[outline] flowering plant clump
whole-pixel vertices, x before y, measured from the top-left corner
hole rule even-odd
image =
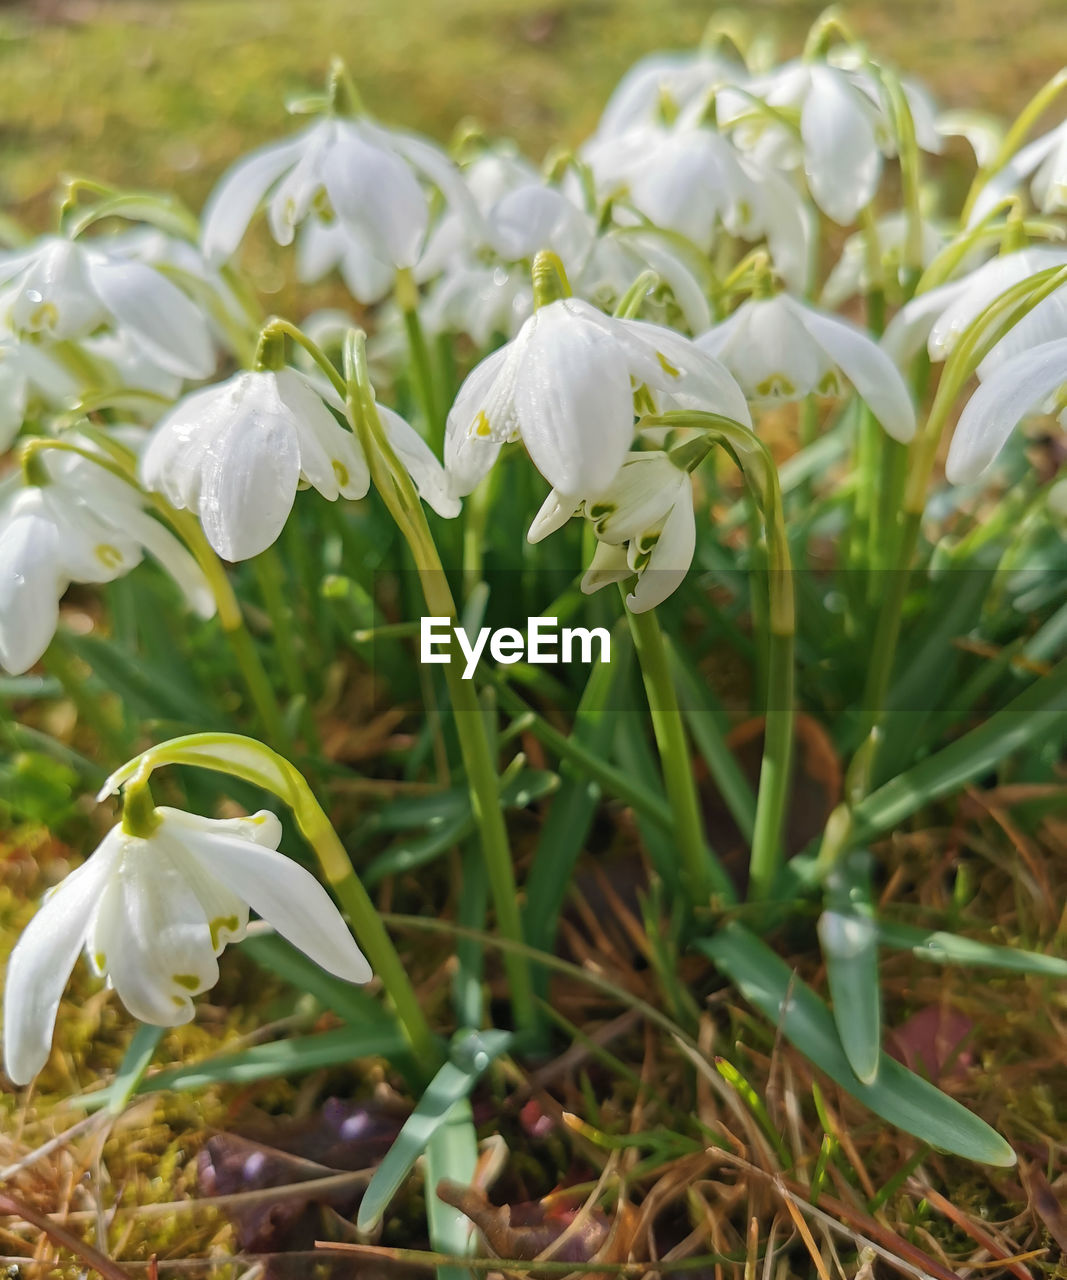
[[[287,1053],[198,1079],[256,1079],[378,1059],[414,1109],[360,1199],[357,1228],[373,1231],[410,1171],[425,1177],[428,1239],[445,1274],[475,1247],[480,1164],[471,1096],[491,1085],[497,1106],[527,1065],[591,1036],[554,1002],[551,975],[587,983],[669,1038],[657,1053],[672,1082],[669,1109],[645,1132],[650,1078],[597,1048],[619,1077],[572,1127],[575,1143],[613,1153],[590,1201],[627,1206],[651,1161],[701,1160],[727,1147],[708,1079],[745,1115],[748,1169],[788,1171],[814,1205],[831,1167],[846,1199],[872,1198],[837,1152],[842,1125],[824,1099],[892,1135],[898,1163],[915,1172],[933,1151],[1007,1169],[1034,1129],[1027,1117],[905,1065],[885,1048],[881,951],[1064,980],[1067,966],[1032,922],[1006,931],[975,912],[963,865],[940,919],[915,890],[902,855],[919,816],[935,823],[966,789],[1016,781],[1022,800],[1048,797],[1067,737],[1067,483],[1059,432],[1067,420],[1067,123],[1030,138],[1067,82],[1059,76],[1009,126],[940,110],[925,89],[871,54],[833,13],[816,22],[802,56],[777,65],[712,24],[700,50],[646,58],[623,78],[589,140],[538,165],[468,128],[451,149],[376,120],[338,62],[306,128],[233,163],[197,218],[174,198],[67,181],[55,230],[0,251],[0,663],[9,715],[3,808],[13,828],[36,821],[92,849],[92,818],[51,797],[49,779],[121,810],[93,852],[48,890],[6,963],[2,1055],[11,1084],[70,1082],[64,993],[81,952],[133,1018],[159,1029],[192,1021],[235,951],[308,989],[319,1015],[345,1023],[294,1038]],[[338,308],[266,315],[243,247],[260,223],[301,284],[331,280]],[[591,880],[647,963],[640,977],[575,944],[569,911]],[[744,1074],[784,1044],[806,1065],[787,1134]],[[159,1088],[140,1032],[116,1075],[80,1100],[121,1110],[134,1092]],[[804,816],[802,728],[813,724],[832,777],[814,825]],[[544,673],[521,645],[560,618],[581,657]],[[640,882],[598,853],[595,825],[636,853]],[[736,753],[731,719],[758,727],[755,766]],[[715,1245],[756,1266],[747,1222]],[[800,1149],[800,1113],[824,1125],[822,1152]],[[611,1261],[661,1259],[639,1234]],[[973,147],[966,192],[950,195],[963,149]],[[74,707],[74,738],[48,710],[54,701]],[[945,1272],[911,1245],[912,1274]],[[950,859],[938,848],[920,874],[943,876]],[[441,651],[421,657],[427,619]]]

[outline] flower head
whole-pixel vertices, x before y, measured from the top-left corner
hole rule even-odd
[[[17,1084],[27,1084],[47,1060],[60,999],[80,950],[136,1018],[155,1025],[176,1026],[194,1017],[193,997],[213,986],[218,978],[217,959],[227,944],[244,936],[251,907],[322,968],[352,982],[366,982],[371,970],[325,890],[306,869],[277,851],[282,829],[278,819],[266,810],[245,818],[214,820],[167,808],[154,809],[148,830],[136,835],[115,825],[87,861],[50,892],[15,947],[8,964],[4,1005],[4,1054],[6,1074]]]
[[[691,480],[688,471],[676,465],[664,451],[632,452],[611,484],[602,491],[578,501],[553,489],[530,526],[528,540],[537,543],[582,510],[591,523],[599,545],[580,585],[589,594],[606,585],[637,577],[637,583],[625,601],[632,612],[643,612],[659,605],[674,592],[689,570],[695,549],[696,532]]]
[[[852,385],[891,437],[907,442],[915,432],[915,411],[902,377],[886,353],[863,331],[841,319],[804,304],[783,293],[770,298],[754,298],[742,304],[727,320],[696,340],[700,347],[718,357],[738,380],[748,395],[758,401],[797,400],[810,393],[841,395],[845,381]]]
[[[40,465],[40,483],[8,485],[0,502],[0,665],[13,674],[24,672],[42,657],[58,626],[60,600],[71,583],[105,583],[123,576],[139,563],[146,549],[174,576],[191,607],[206,618],[214,612],[214,602],[203,576],[188,552],[166,528],[143,510],[140,490],[107,473],[88,458],[48,449]]]
[[[742,393],[721,365],[679,334],[642,322],[610,318],[578,298],[563,298],[542,306],[524,323],[515,339],[480,363],[463,383],[448,418],[445,463],[458,493],[469,492],[487,471],[504,441],[520,436],[538,470],[559,492],[572,494],[597,493],[609,485],[625,460],[634,434],[633,382],[690,408],[714,409],[747,422],[748,412]]]
[[[14,331],[60,340],[86,337],[104,323],[127,335],[158,368],[183,378],[207,378],[216,362],[208,325],[195,304],[158,269],[132,258],[59,237],[45,237],[31,247],[0,257],[0,317],[6,317]]]

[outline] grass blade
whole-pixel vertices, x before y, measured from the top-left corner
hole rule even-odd
[[[881,1043],[881,998],[878,969],[878,935],[874,918],[869,855],[864,851],[856,851],[843,861],[827,880],[826,909],[819,921],[818,934],[826,965],[834,1019],[842,1046],[855,1075],[865,1084],[871,1084],[878,1075]]]
[[[763,1012],[806,1057],[836,1083],[886,1121],[944,1151],[982,1163],[1004,1167],[1013,1165],[1017,1157],[1008,1143],[985,1122],[928,1082],[882,1053],[876,1082],[866,1085],[855,1076],[843,1049],[831,1014],[821,1000],[763,942],[737,922],[729,922],[713,938],[700,940],[693,945],[710,959],[734,982],[748,1001]]]
[[[988,944],[964,936],[902,924],[878,922],[877,931],[879,943],[887,948],[910,950],[918,958],[940,963],[984,966],[1005,971],[1028,973],[1051,978],[1067,978],[1067,959],[1010,947]]]

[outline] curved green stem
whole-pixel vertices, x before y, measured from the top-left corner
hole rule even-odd
[[[418,291],[410,269],[401,269],[397,272],[394,297],[402,314],[408,343],[415,394],[426,425],[429,443],[438,457],[442,456],[444,436],[444,419],[438,408],[431,357],[418,312]]]
[[[409,545],[417,569],[429,614],[455,621],[459,615],[418,496],[409,475],[396,456],[381,425],[367,371],[364,334],[353,331],[345,345],[348,414],[364,450],[375,486]],[[489,877],[498,926],[503,935],[516,942],[523,940],[519,902],[495,764],[474,683],[462,679],[457,662],[448,662],[444,669],[470,792],[472,808]],[[516,1023],[520,1028],[534,1027],[536,1014],[530,970],[522,956],[511,952],[505,960]]]
[[[667,644],[654,610],[637,613],[627,610],[627,618],[634,641],[648,702],[666,790],[674,821],[674,834],[681,862],[681,884],[691,906],[705,906],[713,893],[729,904],[737,898],[733,884],[707,842],[700,802],[693,774],[691,756],[671,674]]]

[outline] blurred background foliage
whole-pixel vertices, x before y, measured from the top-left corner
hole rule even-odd
[[[472,117],[489,131],[511,135],[538,159],[554,144],[575,144],[589,131],[617,78],[642,53],[697,42],[708,19],[725,8],[696,0],[581,0],[553,5],[537,0],[41,0],[29,3],[0,2],[0,204],[28,227],[49,227],[57,176],[74,170],[109,182],[171,189],[198,207],[221,169],[238,154],[293,127],[283,110],[285,98],[319,88],[331,54],[346,58],[371,110],[446,141],[459,122]],[[1067,58],[1067,4],[1060,0],[869,0],[844,7],[849,20],[874,49],[928,82],[944,106],[970,105],[1010,116]],[[795,53],[824,0],[755,0],[736,13],[756,34],[776,37],[782,55]]]

